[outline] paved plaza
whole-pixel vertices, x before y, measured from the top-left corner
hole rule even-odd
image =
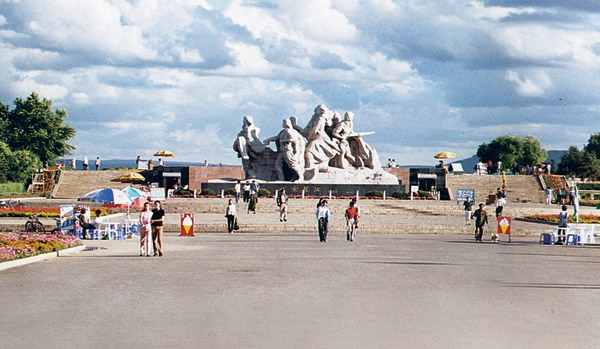
[[[316,234],[198,234],[194,237],[165,236],[165,257],[138,257],[138,241],[86,241],[87,246],[99,248],[68,256],[2,271],[0,293],[0,348],[107,348],[111,347],[268,348],[352,348],[433,348],[594,347],[600,342],[600,285],[599,278],[600,248],[592,246],[539,246],[535,237],[515,237],[512,244],[476,243],[467,235],[443,235],[363,234],[359,234],[355,243],[348,243],[342,234],[331,235],[326,244],[319,243]]]

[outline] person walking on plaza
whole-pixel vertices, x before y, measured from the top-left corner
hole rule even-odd
[[[255,192],[251,190],[250,195],[250,197],[248,201],[247,210],[247,214],[251,213],[249,212],[252,211],[255,215],[258,201],[258,197],[257,192]]]
[[[476,241],[482,241],[483,232],[485,224],[489,223],[488,222],[487,212],[485,211],[483,203],[479,203],[479,209],[475,210],[475,211],[472,216],[475,220],[475,237]]]
[[[471,225],[471,220],[473,205],[473,201],[471,201],[470,196],[467,196],[465,201],[463,203],[465,215],[466,223],[467,225]]]
[[[100,167],[101,163],[101,161],[99,157],[97,157],[95,161],[95,170],[98,171]]]
[[[575,222],[579,223],[579,205],[580,207],[578,191],[577,187],[574,187],[572,190],[573,206],[574,211],[573,216],[575,220]]]
[[[351,201],[352,202],[354,203],[354,207],[356,211],[357,217],[357,221],[361,216],[361,211],[356,198],[352,198]]]
[[[84,156],[82,162],[83,166],[83,170],[85,171],[89,170],[88,169],[89,164],[87,156]]]
[[[285,190],[283,187],[279,192],[279,193],[276,199],[277,205],[279,206],[280,210],[280,222],[285,221],[287,221],[287,209],[288,197],[285,192]]]
[[[352,242],[354,241],[356,229],[358,228],[358,213],[355,207],[355,202],[354,200],[349,203],[349,208],[346,209],[345,214],[346,223],[347,239],[348,241]]]
[[[323,199],[320,201],[321,205],[317,207],[316,213],[316,217],[318,222],[318,226],[320,242],[327,243],[327,226],[330,218],[330,214],[329,209],[327,205],[327,200]]]
[[[553,189],[548,187],[545,191],[546,197],[546,204],[551,205],[552,203],[552,195]]]
[[[151,206],[150,202],[145,202],[142,209],[140,213],[140,256],[150,256],[149,251],[150,246],[149,245],[149,240],[152,228],[151,227],[151,221],[153,214],[151,210]]]
[[[496,220],[498,220],[498,217],[502,215],[503,209],[506,204],[506,199],[502,196],[500,197],[498,197],[495,201],[495,208]]]
[[[72,170],[76,170],[76,160],[74,157],[71,161],[71,168]]]
[[[556,243],[557,245],[561,245],[564,244],[565,240],[566,230],[568,226],[568,219],[569,215],[567,211],[567,207],[566,205],[562,205],[561,209],[563,210],[558,214],[558,221],[559,219],[558,226],[558,239]]]
[[[235,226],[237,218],[237,212],[236,205],[234,204],[232,199],[229,199],[227,208],[226,209],[225,217],[227,218],[227,227],[228,233],[233,233]]]
[[[245,185],[243,187],[243,191],[244,191],[243,196],[243,200],[246,204],[249,201],[250,195],[251,186],[249,181],[246,181]]]
[[[154,201],[154,208],[152,211],[153,213],[151,218],[152,228],[152,237],[154,253],[154,257],[158,254],[161,258],[163,255],[162,249],[163,227],[165,213],[161,206],[160,201]]]
[[[235,198],[236,204],[239,203],[241,188],[241,182],[242,181],[238,180],[234,187],[235,193]]]

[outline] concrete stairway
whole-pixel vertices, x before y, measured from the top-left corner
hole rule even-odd
[[[497,188],[502,186],[502,177],[499,175],[483,175],[469,174],[457,175],[449,174],[447,177],[447,186],[454,200],[457,189],[475,189],[475,202],[485,202],[488,194],[495,194]],[[510,202],[524,202],[541,203],[545,202],[545,195],[536,176],[506,175],[507,193],[507,200]]]
[[[114,180],[122,175],[132,171],[124,170],[88,171],[65,171],[61,171],[60,177],[51,195],[52,198],[59,198],[63,199],[70,198],[78,198],[93,190],[107,187],[118,188],[122,188],[131,184],[127,183],[123,183],[112,180]]]

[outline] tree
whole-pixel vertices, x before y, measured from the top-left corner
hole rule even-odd
[[[584,147],[584,151],[594,154],[596,158],[600,159],[600,132],[594,134],[592,134],[589,139],[588,144]]]
[[[561,174],[573,177],[589,178],[594,179],[600,177],[600,160],[592,153],[585,151],[580,151],[576,146],[571,146],[567,152],[562,156],[558,168],[558,173]]]
[[[31,174],[41,167],[41,163],[38,157],[30,151],[24,150],[12,151],[6,143],[0,142],[0,182],[24,182],[30,178]]]
[[[0,125],[4,126],[0,131],[0,140],[6,143],[13,151],[26,150],[38,156],[42,164],[52,163],[60,157],[68,154],[74,147],[67,143],[69,139],[73,138],[76,132],[74,128],[66,124],[67,112],[62,109],[57,109],[54,113],[51,109],[52,101],[45,98],[40,101],[38,94],[34,92],[25,100],[19,97],[14,102],[16,108],[6,113],[6,107],[0,106],[0,120]]]
[[[539,140],[532,136],[527,136],[523,138],[518,136],[505,135],[496,138],[488,144],[483,144],[478,147],[477,155],[481,161],[486,162],[491,161],[494,163],[501,160],[503,169],[509,168],[514,161],[521,165],[534,164],[538,164],[544,162],[547,157],[547,152],[542,148]]]

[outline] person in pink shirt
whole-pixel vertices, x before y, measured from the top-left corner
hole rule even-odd
[[[150,256],[149,251],[149,242],[150,238],[149,236],[151,232],[151,220],[153,213],[151,210],[151,206],[150,202],[145,202],[140,215],[140,256],[147,255],[145,256]]]

